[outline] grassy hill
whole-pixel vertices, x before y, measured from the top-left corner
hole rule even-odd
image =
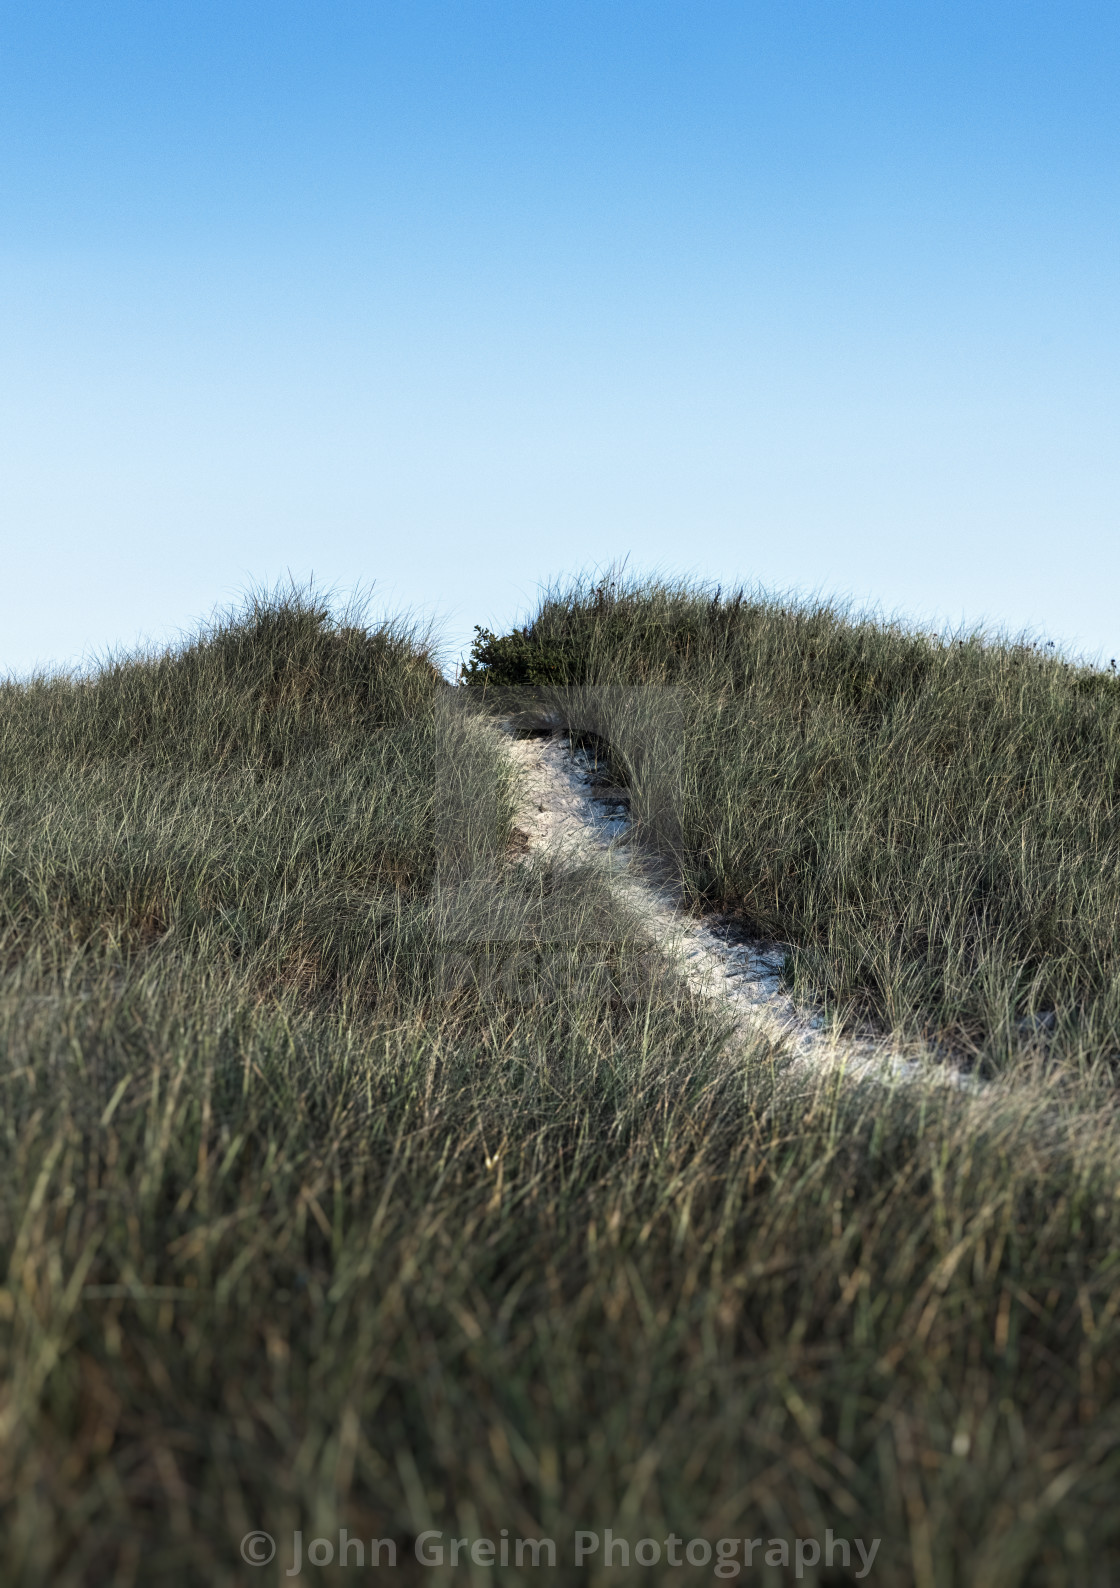
[[[880,1539],[869,1581],[887,1584],[1110,1584],[1120,1570],[1118,1361],[1120,1165],[1114,1093],[1117,695],[1113,682],[1020,647],[941,643],[840,616],[687,589],[580,587],[551,595],[524,630],[479,638],[466,689],[448,688],[418,635],[340,617],[301,597],[256,600],[174,653],[0,690],[0,1211],[4,1582],[52,1585],[281,1583],[300,1530],[305,1581],[364,1582],[371,1572],[307,1563],[312,1539],[391,1540],[400,1581],[709,1581],[715,1564],[574,1568],[575,1530],[639,1539]],[[516,837],[517,793],[490,709],[552,710],[606,747],[646,840],[678,867],[692,895],[794,945],[795,986],[845,1019],[894,1023],[999,1078],[979,1096],[921,1083],[893,1089],[791,1067],[780,1050],[731,1051],[717,1011],[695,999],[597,874],[524,857]],[[416,1535],[501,1536],[556,1539],[558,1567],[465,1565],[441,1574],[416,1562]],[[240,1541],[255,1529],[278,1541],[271,1566],[245,1565]],[[852,1582],[850,1568],[807,1565],[802,1581]]]
[[[790,942],[798,988],[849,1019],[864,1016],[940,1043],[991,1073],[1047,1032],[1051,1056],[1076,1069],[1120,1056],[1120,678],[1071,665],[1044,648],[967,636],[951,641],[847,616],[830,606],[805,607],[672,585],[600,583],[551,592],[529,625],[504,637],[480,632],[466,676],[491,690],[529,687],[575,730],[599,734],[631,793],[631,811],[650,842],[673,857],[692,898],[731,911],[758,934]]]

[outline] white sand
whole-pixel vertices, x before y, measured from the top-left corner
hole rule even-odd
[[[976,1082],[945,1062],[933,1064],[921,1052],[906,1052],[887,1040],[836,1035],[815,1014],[799,1009],[779,984],[787,951],[782,944],[739,942],[719,931],[719,921],[697,919],[684,910],[679,892],[633,844],[627,808],[605,788],[594,786],[588,753],[575,749],[558,733],[547,737],[507,738],[508,749],[522,776],[523,801],[518,823],[528,840],[530,852],[545,852],[560,860],[602,866],[612,885],[640,919],[652,937],[702,996],[718,1000],[728,1008],[743,1039],[761,1035],[786,1043],[802,1061],[838,1065],[853,1074],[874,1074],[885,1080],[909,1080],[924,1072],[929,1078],[972,1088]]]

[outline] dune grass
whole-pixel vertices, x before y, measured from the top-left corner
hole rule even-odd
[[[709,1581],[713,1567],[575,1571],[570,1546],[576,1528],[647,1538],[878,1537],[873,1583],[1107,1585],[1118,1567],[1120,1149],[1107,1067],[1060,1071],[1024,1057],[980,1098],[920,1084],[896,1090],[791,1068],[779,1051],[731,1049],[712,1009],[699,1005],[594,872],[562,871],[518,855],[510,766],[470,692],[443,686],[420,639],[291,597],[259,600],[172,655],[117,663],[93,679],[10,686],[0,698],[0,943],[0,1252],[2,1578],[18,1586],[281,1583],[291,1535],[392,1540],[398,1581],[467,1581],[418,1566],[411,1545],[429,1526],[457,1536],[552,1536],[560,1547],[556,1569],[473,1568],[472,1582]],[[277,1537],[278,1559],[259,1571],[241,1563],[240,1538],[255,1528]],[[303,1581],[360,1582],[372,1573],[306,1564]],[[635,793],[651,823],[662,784]]]
[[[630,789],[632,814],[648,841],[673,858],[692,899],[728,911],[759,936],[789,942],[799,992],[824,1001],[842,1020],[869,1020],[940,1045],[991,1073],[1043,1038],[1053,1058],[1071,1068],[1116,1059],[1120,1046],[1120,678],[1067,663],[1045,647],[972,635],[948,639],[850,615],[830,605],[792,605],[764,597],[655,582],[607,580],[551,590],[530,623],[506,637],[480,632],[466,679],[492,689],[533,686],[573,730],[597,733]]]

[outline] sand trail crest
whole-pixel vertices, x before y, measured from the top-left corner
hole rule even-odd
[[[802,1060],[837,1065],[854,1074],[874,1074],[885,1080],[907,1080],[926,1072],[957,1086],[974,1084],[952,1066],[923,1064],[920,1055],[904,1052],[887,1040],[839,1035],[827,1027],[819,1015],[800,1009],[780,984],[788,950],[782,944],[744,941],[717,918],[700,919],[686,912],[679,891],[634,844],[624,793],[596,781],[592,758],[560,732],[519,736],[503,723],[508,750],[521,776],[523,798],[518,820],[531,853],[548,853],[561,863],[596,865],[605,871],[613,888],[624,900],[699,995],[717,1001],[730,1013],[741,1040],[763,1036],[783,1043]]]

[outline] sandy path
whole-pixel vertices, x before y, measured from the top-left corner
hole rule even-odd
[[[787,950],[781,944],[743,942],[721,932],[719,920],[698,920],[683,909],[679,893],[633,845],[627,809],[616,791],[596,783],[588,753],[572,747],[562,734],[521,738],[510,735],[506,744],[522,775],[523,801],[519,822],[532,851],[546,851],[562,859],[600,865],[608,872],[612,884],[698,992],[727,1006],[743,1039],[760,1034],[786,1042],[802,1060],[837,1065],[852,1073],[874,1073],[888,1080],[907,1080],[923,1072],[952,1084],[972,1086],[970,1079],[948,1065],[923,1063],[920,1054],[906,1053],[888,1042],[833,1035],[817,1016],[799,1009],[779,984]]]

